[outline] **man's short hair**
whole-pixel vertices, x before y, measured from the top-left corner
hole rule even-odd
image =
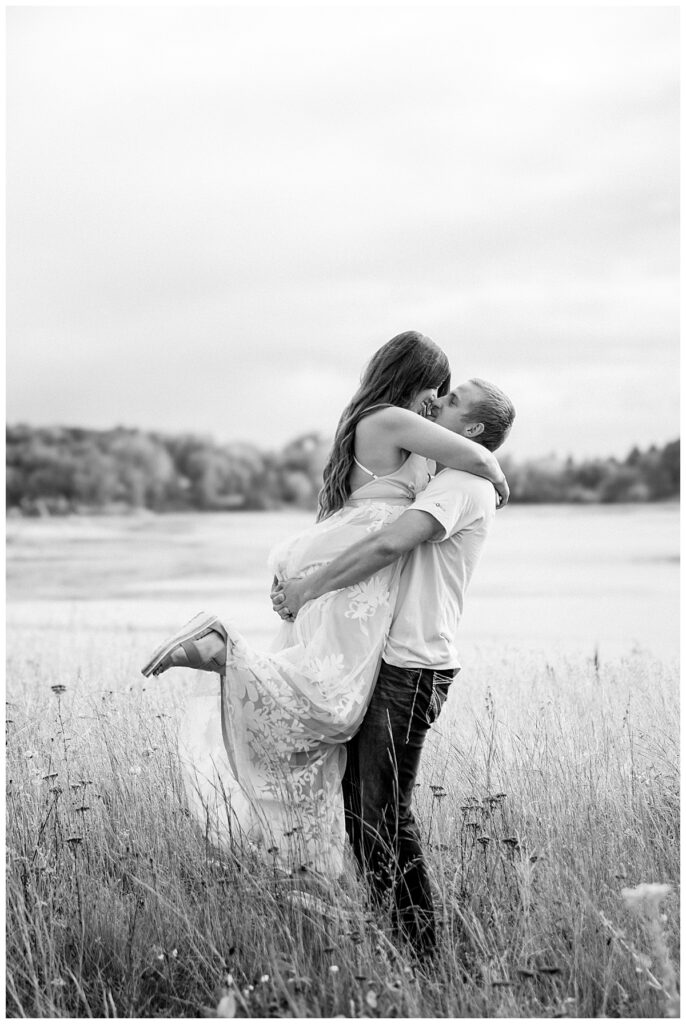
[[[483,432],[473,439],[491,451],[495,451],[503,442],[509,433],[515,416],[514,406],[506,394],[499,388],[493,384],[480,378],[471,378],[469,383],[477,386],[483,393],[483,399],[477,400],[472,404],[469,414],[470,421],[483,423],[484,428]]]

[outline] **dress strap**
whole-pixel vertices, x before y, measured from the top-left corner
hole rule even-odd
[[[378,476],[366,467],[353,455],[353,460],[358,467],[364,472],[368,474],[374,480],[379,480]]]
[[[364,416],[367,416],[368,413],[373,413],[375,409],[392,409],[394,404],[390,401],[380,401],[374,406],[368,406],[367,409],[363,409],[359,415],[357,422]],[[362,466],[361,462],[353,455],[352,460],[357,467],[358,465],[362,472],[363,473],[367,473],[374,480],[378,480],[379,478],[376,473],[373,473],[372,470],[367,468],[367,466]]]

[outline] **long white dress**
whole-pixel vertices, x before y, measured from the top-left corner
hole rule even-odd
[[[181,741],[187,770],[186,785],[189,802],[213,841],[221,845],[257,844],[268,857],[287,870],[307,869],[333,876],[340,874],[345,835],[341,782],[345,766],[345,744],[361,725],[374,685],[397,594],[400,565],[396,562],[356,586],[335,591],[305,605],[293,624],[283,624],[270,653],[252,650],[231,621],[224,621],[228,631],[226,675],[221,682],[221,724],[224,752],[216,749],[216,706],[189,706],[182,722]],[[395,473],[370,481],[354,491],[342,510],[274,548],[270,556],[270,570],[279,577],[307,576],[361,539],[398,518],[429,480],[427,460],[412,453]]]

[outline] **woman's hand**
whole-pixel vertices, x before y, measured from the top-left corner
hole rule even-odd
[[[503,473],[502,478],[493,483],[498,496],[498,499],[496,507],[498,510],[504,508],[509,501],[510,491],[506,478]]]
[[[282,619],[293,621],[301,608],[309,599],[306,595],[306,578],[293,578],[283,580],[273,587],[271,594],[273,608]]]

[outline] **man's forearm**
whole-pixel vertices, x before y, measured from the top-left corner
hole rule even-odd
[[[357,584],[393,562],[403,553],[381,534],[376,534],[359,542],[344,552],[330,563],[304,578],[304,601],[313,600],[329,592]]]

